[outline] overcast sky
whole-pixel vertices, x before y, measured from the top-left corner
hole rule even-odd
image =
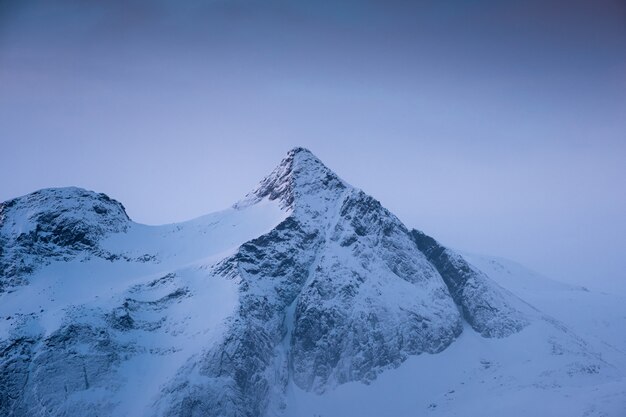
[[[274,167],[291,147],[304,145],[350,183],[373,195],[405,222],[458,249],[507,257],[557,279],[607,290],[626,289],[626,49],[626,7],[624,1],[365,1],[176,1],[172,0],[48,1],[0,1],[0,201],[47,187],[75,185],[106,193],[122,202],[133,219],[149,225],[180,221],[230,206]]]

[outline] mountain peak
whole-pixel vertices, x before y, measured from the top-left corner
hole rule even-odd
[[[45,188],[26,195],[9,200],[0,204],[0,228],[12,227],[11,232],[21,234],[32,228],[43,218],[51,217],[57,220],[61,217],[74,219],[81,222],[102,223],[114,223],[118,225],[123,225],[130,220],[122,204],[103,193],[98,193],[77,187],[63,187],[59,188]],[[7,212],[12,212],[15,218],[20,218],[20,222],[8,224],[2,218]]]
[[[81,253],[97,252],[100,240],[107,234],[127,231],[130,221],[122,204],[102,193],[98,193],[75,187],[41,189],[30,194],[0,203],[0,294],[6,289],[26,282],[21,278],[53,260],[68,260]]]
[[[308,149],[303,147],[293,147],[288,153],[288,155],[294,155],[300,153],[306,154],[306,155],[314,157],[316,156]]]
[[[295,172],[300,168],[299,172],[305,170],[312,174],[316,173],[321,173],[321,171],[327,171],[335,175],[329,168],[325,166],[321,160],[308,149],[303,147],[295,147],[290,150],[277,167],[276,167],[274,171],[283,166],[290,166]]]
[[[330,191],[333,195],[338,190],[343,190],[349,186],[308,149],[301,147],[295,147],[288,152],[286,156],[269,175],[265,177],[253,191],[247,194],[245,198],[234,206],[240,208],[254,204],[265,198],[272,200],[279,200],[282,209],[294,209],[296,204],[307,197],[315,198]],[[329,199],[330,195],[324,198]]]

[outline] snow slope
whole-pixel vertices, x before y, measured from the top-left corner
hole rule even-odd
[[[232,315],[238,306],[237,285],[233,281],[211,273],[209,268],[214,262],[234,253],[243,242],[269,231],[286,217],[275,202],[263,201],[244,209],[230,209],[184,223],[155,227],[126,222],[122,233],[117,230],[98,239],[97,248],[72,248],[56,245],[42,254],[29,254],[35,264],[49,264],[19,279],[29,284],[14,287],[0,295],[0,348],[4,362],[0,393],[0,410],[9,415],[42,415],[52,411],[57,415],[86,415],[88,409],[106,415],[147,415],[162,386],[170,380],[188,358],[198,354],[221,336],[226,318]],[[37,230],[40,212],[55,212],[59,210],[58,200],[92,199],[96,207],[102,197],[82,190],[70,188],[42,191],[55,197],[42,211],[40,205],[27,205],[29,197],[10,206],[22,208],[15,224],[22,230]],[[67,226],[73,230],[92,221],[91,210],[72,210],[80,224]],[[4,244],[3,253],[23,250]],[[64,254],[62,259],[49,257],[50,252]],[[13,396],[22,396],[19,403],[10,401]]]
[[[106,416],[322,416],[506,415],[621,416],[626,408],[625,304],[620,298],[552,282],[507,261],[456,253],[421,232],[411,230],[373,198],[344,182],[306,149],[296,148],[249,194],[231,208],[184,223],[147,227],[130,221],[121,204],[104,195],[74,188],[44,190],[0,204],[0,415],[29,416],[101,415]]]
[[[516,263],[508,260],[464,253],[464,258],[484,271],[496,282],[530,303],[544,313],[556,318],[575,333],[584,336],[585,340],[609,362],[626,369],[626,317],[626,296],[588,290],[584,287],[574,286],[551,280]]]
[[[343,385],[321,397],[302,390],[293,384],[289,388],[287,415],[328,417],[353,415],[362,417],[388,415],[399,416],[460,416],[464,417],[499,416],[626,416],[626,372],[624,334],[626,315],[625,300],[617,296],[592,292],[547,279],[511,261],[491,257],[463,254],[465,259],[509,291],[538,307],[545,319],[537,320],[517,334],[504,338],[485,338],[467,328],[449,348],[438,354],[413,356],[397,369],[387,371],[369,385],[351,383]]]

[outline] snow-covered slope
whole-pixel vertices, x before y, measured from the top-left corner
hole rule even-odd
[[[461,417],[510,416],[514,417],[543,416],[550,417],[593,416],[620,417],[626,415],[626,354],[624,341],[626,325],[626,299],[619,296],[593,292],[547,279],[511,261],[491,257],[463,254],[462,259],[472,268],[478,269],[506,291],[523,298],[538,307],[534,320],[520,332],[504,338],[484,338],[466,323],[463,333],[446,349],[439,354],[413,356],[397,369],[387,371],[370,384],[347,383],[319,397],[294,385],[289,385],[286,415],[336,417],[350,415],[362,417],[392,416],[456,416]]]
[[[211,273],[210,268],[215,262],[233,254],[242,243],[269,231],[286,217],[275,202],[265,201],[245,209],[231,209],[184,223],[157,227],[144,226],[130,222],[120,205],[100,195],[77,189],[59,189],[37,192],[46,196],[44,200],[27,196],[5,204],[2,227],[2,255],[7,265],[1,281],[8,283],[0,297],[0,415],[106,415],[151,415],[152,403],[159,397],[162,387],[172,379],[187,360],[220,339],[227,318],[233,316],[239,302],[237,285],[233,280]],[[84,229],[95,237],[87,244],[68,245],[60,237]],[[101,221],[98,207],[103,199],[119,209]],[[56,219],[63,216],[63,226],[52,227],[42,226],[41,213]],[[19,268],[25,258],[34,268]],[[39,235],[45,227],[47,238],[43,243]],[[108,224],[124,226],[105,229]]]
[[[591,291],[584,287],[570,285],[551,280],[516,263],[508,260],[471,254],[463,254],[464,258],[487,274],[492,280],[530,303],[543,313],[556,318],[575,333],[584,337],[586,342],[598,352],[602,352],[603,359],[626,370],[626,295]]]
[[[148,227],[130,221],[122,205],[104,195],[74,188],[43,190],[0,205],[0,415],[31,416],[93,415],[108,416],[207,416],[500,415],[509,409],[542,411],[541,403],[562,415],[619,415],[624,408],[625,341],[612,333],[624,322],[626,309],[617,300],[607,316],[596,294],[549,282],[501,261],[455,253],[422,233],[408,228],[373,198],[344,182],[306,149],[296,148],[249,194],[228,210],[178,224]],[[567,300],[575,292],[575,302],[595,309],[592,315],[578,321],[549,300]],[[590,331],[595,319],[612,331]]]

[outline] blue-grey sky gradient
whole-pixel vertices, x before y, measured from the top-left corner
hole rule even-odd
[[[229,206],[255,185],[292,146],[306,146],[346,180],[378,198],[409,226],[421,229],[448,245],[465,250],[508,257],[555,278],[606,290],[626,289],[626,274],[623,268],[626,236],[626,7],[624,1],[372,1],[233,1],[114,0],[105,2],[8,0],[0,3],[0,201],[46,187],[74,185],[104,192],[124,203],[133,220],[153,224],[184,220]]]

